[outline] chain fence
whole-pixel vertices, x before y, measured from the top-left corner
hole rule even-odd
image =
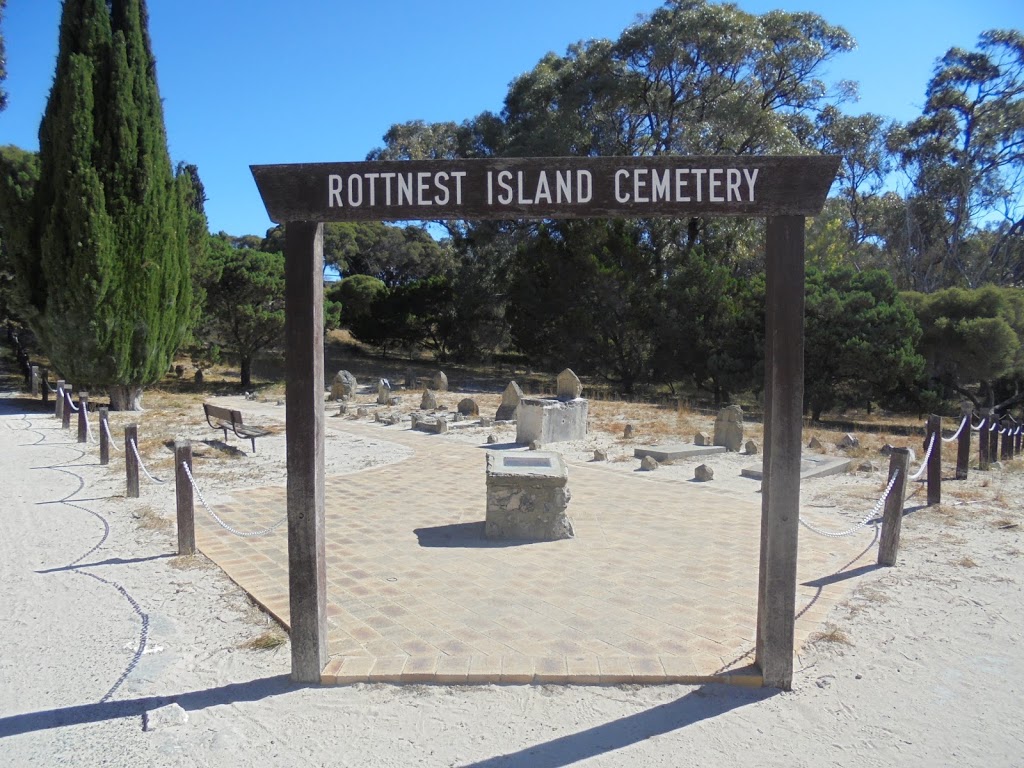
[[[954,435],[948,438],[942,438],[943,442],[951,442],[956,441],[959,437],[965,426],[969,422],[969,417],[965,415],[962,420],[957,430]]]
[[[114,450],[114,451],[119,453],[120,451],[117,447],[115,442],[111,434],[109,426],[109,422],[105,421],[101,421],[102,426],[106,433],[108,440],[108,446]]]
[[[935,433],[933,433],[930,438],[926,452],[921,465],[917,471],[907,479],[913,481],[920,480],[923,476],[927,468],[931,454],[936,444]]]
[[[239,531],[228,524],[218,516],[207,502],[196,482],[189,467],[187,462],[182,462],[182,466],[192,486],[202,505],[207,512],[213,519],[217,523],[224,529],[233,534],[240,537],[246,537],[265,536],[270,534],[287,521],[287,514],[272,526],[254,531],[245,532]]]
[[[165,480],[158,479],[151,474],[146,467],[142,459],[137,446],[134,440],[130,440],[129,443],[135,456],[139,466],[147,477],[153,482],[160,484],[164,484]]]
[[[844,531],[834,532],[825,531],[816,527],[807,521],[801,516],[798,522],[811,531],[819,535],[830,538],[838,538],[852,535],[866,526],[873,518],[877,518],[881,512],[888,497],[899,475],[898,468],[893,474],[883,493],[872,509],[867,513],[861,521]]]

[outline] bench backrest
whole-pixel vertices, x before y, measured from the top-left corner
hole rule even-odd
[[[238,411],[207,403],[203,403],[204,410],[208,418],[213,417],[238,426],[242,426],[242,414]]]

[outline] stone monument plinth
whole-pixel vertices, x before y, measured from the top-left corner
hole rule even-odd
[[[550,541],[574,537],[572,524],[566,515],[566,508],[571,496],[567,483],[568,475],[566,466],[559,453],[538,451],[527,454],[488,452],[486,462],[486,481],[487,497],[485,535],[488,539]]]

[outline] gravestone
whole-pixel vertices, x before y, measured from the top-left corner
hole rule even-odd
[[[486,460],[486,478],[487,500],[485,526],[485,535],[488,539],[507,540],[552,541],[574,537],[574,530],[565,512],[571,495],[568,485],[568,473],[566,465],[558,453],[538,451],[528,455],[488,452]]]
[[[458,403],[457,408],[458,412],[464,416],[471,417],[475,417],[479,415],[479,405],[471,398],[464,398]]]
[[[357,382],[355,376],[346,370],[341,370],[336,375],[332,383],[331,394],[331,399],[336,401],[351,398],[356,394]]]
[[[565,368],[558,376],[556,382],[556,397],[560,400],[573,400],[579,398],[582,393],[582,385],[579,379],[571,369]]]
[[[839,448],[844,449],[854,449],[859,447],[860,443],[858,438],[851,433],[846,433],[841,439],[838,445]]]
[[[535,441],[544,444],[581,439],[586,436],[588,409],[588,400],[578,399],[566,401],[541,398],[523,398],[518,406],[516,444],[529,444]]]
[[[695,468],[694,479],[699,482],[706,482],[712,480],[714,477],[714,473],[712,468],[704,464],[702,464]]]
[[[660,465],[658,461],[649,455],[645,455],[641,460],[640,470],[645,471],[653,471],[659,468]]]
[[[714,439],[713,444],[717,446],[724,446],[730,451],[739,453],[743,444],[743,426],[742,409],[737,405],[731,405],[721,410],[716,418],[714,430]]]
[[[520,402],[524,396],[523,392],[519,386],[515,381],[511,381],[507,386],[502,396],[502,400],[497,410],[495,417],[496,421],[512,420],[516,419],[516,410]]]
[[[430,388],[437,391],[448,391],[448,379],[446,375],[443,371],[438,371],[432,376],[430,383]]]
[[[425,410],[433,410],[437,409],[437,401],[436,396],[433,391],[428,389],[423,392],[421,399],[420,409]]]
[[[711,446],[712,444],[711,437],[705,432],[697,432],[694,436],[694,445],[699,446]]]
[[[381,378],[378,382],[377,395],[377,403],[381,405],[389,405],[392,396],[390,382],[386,379]]]

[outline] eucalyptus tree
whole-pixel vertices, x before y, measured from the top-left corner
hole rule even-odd
[[[890,142],[912,184],[901,217],[892,223],[896,235],[901,227],[906,236],[894,238],[893,250],[911,264],[912,288],[925,291],[951,285],[979,286],[984,283],[1019,284],[1024,280],[1024,34],[1016,30],[993,30],[981,34],[976,50],[950,49],[939,61],[926,91],[923,114],[894,133]]]

